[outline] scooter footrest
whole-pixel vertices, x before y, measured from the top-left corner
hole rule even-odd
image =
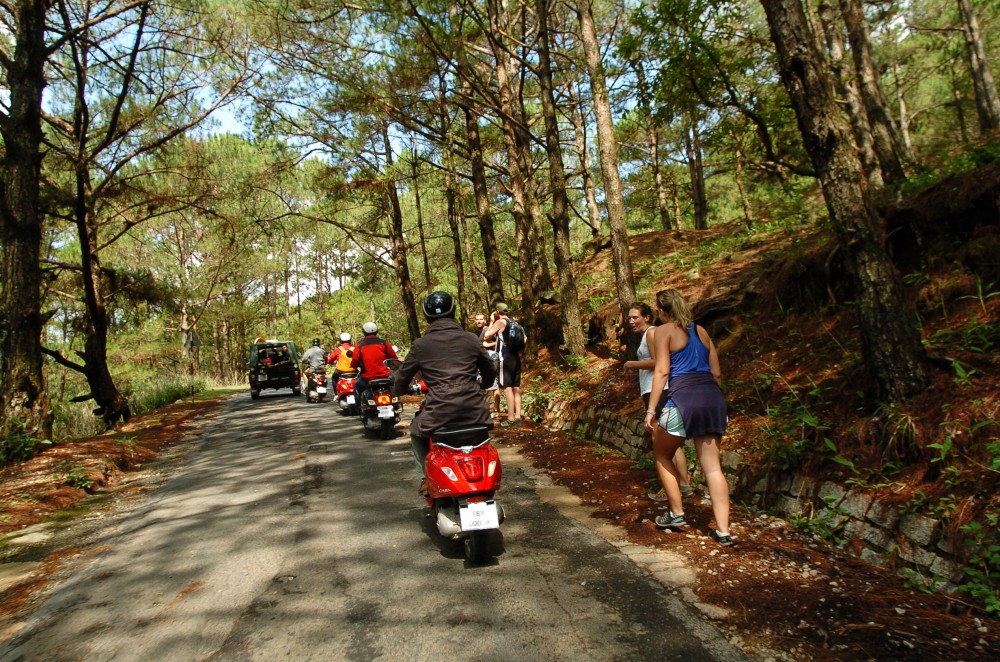
[[[455,426],[442,428],[434,432],[431,436],[435,444],[448,447],[459,448],[466,446],[473,446],[478,445],[489,440],[489,427],[484,425],[469,425],[465,426]]]

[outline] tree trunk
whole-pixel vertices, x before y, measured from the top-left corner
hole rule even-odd
[[[414,198],[419,237],[424,270],[425,282],[425,288],[429,293],[432,281],[427,250],[427,245],[424,228],[420,195],[418,159],[417,148],[418,147],[416,133],[412,138],[412,155],[411,159],[412,171],[412,187],[414,194]]]
[[[99,247],[97,224],[93,212],[86,208],[86,201],[89,197],[89,191],[83,177],[78,176],[78,183],[76,207],[76,221],[81,252],[81,262],[85,307],[86,305],[85,347],[82,353],[84,373],[91,391],[91,395],[97,404],[94,414],[100,417],[108,427],[129,420],[131,413],[129,405],[116,386],[110,372],[107,361],[107,341],[109,328],[105,290],[98,253]]]
[[[960,83],[955,69],[951,67],[950,74],[950,78],[951,88],[954,98],[949,104],[955,109],[956,116],[962,143],[967,144],[970,139],[968,127],[963,106],[964,101]]]
[[[447,80],[440,71],[438,76],[439,88],[439,123],[441,135],[446,137],[446,142],[442,147],[442,158],[444,165],[444,177],[447,220],[452,238],[453,255],[456,266],[457,297],[460,312],[463,316],[468,314],[468,294],[466,290],[465,264],[462,241],[464,234],[461,227],[454,158],[452,124],[448,116]]]
[[[482,245],[487,286],[491,302],[505,301],[505,295],[493,220],[490,210],[489,197],[478,122],[478,118],[468,103],[461,102],[460,105],[464,112],[466,123],[468,147],[470,155],[470,167],[477,212],[477,217]]]
[[[869,29],[860,0],[840,0],[841,13],[845,23],[859,85],[859,89],[873,136],[873,144],[882,172],[882,178],[887,185],[898,185],[906,179],[903,163],[907,158],[898,129],[893,119],[880,81],[879,70],[875,60],[869,34]]]
[[[635,301],[635,283],[629,248],[624,202],[619,171],[618,151],[603,65],[592,10],[591,0],[577,0],[576,7],[581,29],[581,42],[586,56],[596,119],[600,156],[612,250],[612,259],[619,304],[621,309],[621,328],[627,328],[626,320],[629,306]]]
[[[574,128],[575,138],[575,144],[580,164],[583,188],[587,210],[586,222],[593,238],[600,236],[602,228],[602,220],[596,194],[596,188],[590,169],[590,164],[588,148],[585,117],[582,109],[583,105],[581,100],[577,99],[573,106],[570,118]]]
[[[962,20],[962,25],[970,71],[973,82],[977,110],[981,132],[985,133],[1000,127],[1000,101],[980,34],[978,22],[970,0],[957,0]]]
[[[735,148],[734,157],[734,181],[737,187],[746,228],[748,232],[753,232],[754,220],[753,213],[750,202],[746,194],[743,179],[743,157],[741,144],[737,137],[733,135]]]
[[[549,164],[552,209],[550,217],[554,238],[554,256],[560,282],[564,344],[570,354],[579,357],[585,356],[585,344],[579,307],[579,297],[569,240],[569,206],[566,189],[566,181],[553,86],[549,47],[548,0],[535,0],[538,31],[537,47],[538,63],[538,74],[545,127],[546,148]]]
[[[547,256],[547,238],[543,223],[544,215],[541,209],[538,192],[539,186],[534,174],[534,158],[531,150],[536,141],[529,128],[529,114],[525,107],[523,94],[524,77],[528,71],[523,53],[527,48],[524,44],[532,40],[527,24],[528,2],[520,2],[519,6],[520,54],[518,62],[516,85],[512,67],[511,85],[518,114],[518,120],[515,124],[518,151],[521,157],[525,180],[526,222],[533,252],[532,267],[532,276],[533,288],[531,292],[522,291],[522,300],[526,302],[524,309],[532,308],[537,305],[538,293],[552,291],[553,283]],[[529,303],[524,298],[529,296],[533,297]]]
[[[846,100],[847,110],[861,161],[873,190],[880,190],[884,185],[881,168],[874,146],[874,138],[872,132],[853,70],[844,66],[844,46],[843,37],[834,8],[829,2],[823,0],[818,7],[819,16],[830,58],[832,72],[836,81],[839,94]]]
[[[664,184],[660,161],[659,132],[650,104],[651,93],[647,84],[644,67],[640,61],[632,62],[636,78],[639,99],[643,114],[650,157],[650,163],[656,195],[658,213],[662,230],[667,231],[671,230],[669,203],[666,189]]]
[[[527,200],[527,179],[530,175],[530,150],[522,149],[519,124],[523,123],[519,104],[515,104],[512,80],[514,73],[512,59],[506,48],[504,36],[509,30],[509,22],[505,10],[498,5],[498,0],[488,0],[487,4],[490,26],[488,37],[494,56],[504,141],[508,157],[508,183],[512,201],[512,208],[518,252],[519,278],[521,286],[521,323],[530,328],[534,327],[535,309],[538,299],[537,283],[534,274],[535,265],[544,261],[544,256],[539,257],[537,243],[531,240],[530,212]]]
[[[25,0],[16,4],[14,11],[15,30],[12,60],[6,63],[4,86],[8,99],[8,113],[0,122],[4,145],[2,187],[0,196],[0,249],[2,256],[0,299],[0,441],[14,432],[21,432],[40,440],[51,439],[53,417],[44,379],[41,340],[44,322],[41,309],[39,258],[41,250],[42,226],[39,197],[42,154],[41,100],[45,81],[43,70],[46,61],[45,38],[45,15],[50,2],[46,0]]]
[[[761,0],[777,53],[781,77],[795,110],[803,140],[820,180],[833,226],[836,231],[856,297],[864,363],[875,383],[877,397],[892,402],[899,402],[923,389],[929,382],[927,360],[915,322],[915,313],[906,305],[900,280],[884,248],[881,224],[854,147],[836,103],[832,77],[809,28],[801,0]]]
[[[893,61],[893,72],[896,94],[896,100],[899,118],[898,123],[901,137],[906,153],[912,154],[912,139],[910,131],[910,122],[909,111],[902,83],[899,74],[899,65],[898,61]]]
[[[413,286],[408,266],[407,248],[404,236],[403,220],[393,170],[392,146],[389,138],[388,125],[383,121],[381,128],[385,154],[385,170],[386,176],[385,189],[388,205],[388,213],[391,226],[390,235],[393,264],[399,285],[411,343],[420,337],[420,326],[415,301]]]
[[[691,113],[691,128],[685,134],[685,141],[691,185],[691,194],[694,218],[694,228],[698,230],[707,229],[708,223],[707,218],[708,214],[703,162],[697,115]]]

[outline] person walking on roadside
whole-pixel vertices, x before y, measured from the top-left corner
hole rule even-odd
[[[507,406],[507,420],[500,427],[516,427],[522,425],[521,408],[521,359],[519,351],[514,350],[505,339],[505,334],[512,321],[510,317],[507,304],[499,301],[495,306],[496,321],[483,333],[483,345],[495,340],[500,358],[499,385],[503,390]]]
[[[477,335],[484,348],[489,352],[496,352],[497,340],[484,341],[483,337],[487,329],[487,319],[485,313],[477,313],[474,319]],[[495,379],[493,383],[488,387],[484,389],[485,397],[492,410],[491,417],[498,418],[500,414],[500,393],[498,380]],[[489,321],[494,321],[495,317]]]
[[[709,537],[725,547],[734,545],[729,530],[730,501],[728,484],[721,465],[721,441],[727,427],[727,406],[721,388],[721,371],[717,351],[707,331],[694,323],[690,307],[676,289],[657,291],[656,300],[659,315],[664,324],[658,328],[653,337],[653,353],[655,365],[651,392],[656,393],[668,388],[668,399],[659,417],[654,409],[647,409],[644,426],[653,433],[655,461],[665,467],[664,484],[670,509],[656,518],[656,525],[661,528],[677,529],[686,526],[680,488],[681,475],[672,458],[686,438],[692,438],[707,485],[715,520],[715,528],[709,530]]]
[[[628,370],[637,370],[640,392],[644,405],[644,410],[654,409],[658,418],[666,401],[666,391],[661,392],[661,396],[651,405],[651,392],[653,380],[653,369],[655,365],[652,353],[652,339],[657,328],[651,324],[654,316],[651,306],[643,302],[634,302],[628,310],[628,321],[633,331],[642,336],[636,355],[637,359],[624,362],[624,368]],[[682,496],[694,492],[688,481],[688,467],[683,445],[674,454],[673,461],[681,477],[680,489]],[[650,499],[660,502],[668,500],[665,492],[662,488],[647,495]],[[656,466],[661,485],[665,483],[665,478],[662,474],[667,470],[657,461]]]

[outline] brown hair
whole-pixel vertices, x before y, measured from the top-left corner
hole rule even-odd
[[[689,306],[680,293],[675,289],[670,289],[666,290],[662,290],[656,293],[656,300],[658,308],[669,316],[676,324],[682,328],[687,328],[693,319],[693,315]]]
[[[629,306],[629,310],[634,309],[638,311],[641,316],[649,318],[651,322],[654,321],[654,313],[651,307],[645,302],[638,301],[633,303]]]

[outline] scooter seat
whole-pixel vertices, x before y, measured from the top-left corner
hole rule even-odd
[[[372,379],[368,381],[368,388],[381,387],[387,387],[391,386],[392,380],[389,378],[378,378],[376,379]]]
[[[352,379],[358,377],[358,372],[353,371],[351,372],[341,372],[338,377],[340,379]]]
[[[465,446],[472,446],[477,445],[489,440],[489,427],[485,425],[465,425],[463,426],[453,426],[440,428],[431,435],[434,444],[458,448]]]

